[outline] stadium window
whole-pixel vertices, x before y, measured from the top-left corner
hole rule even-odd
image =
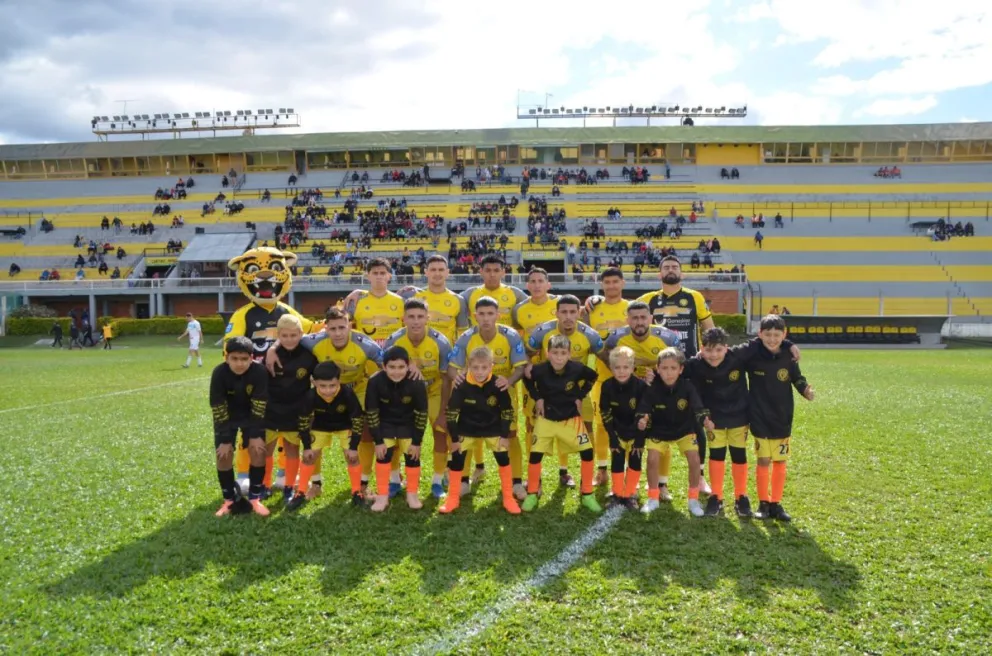
[[[763,147],[765,155],[765,162],[778,164],[786,162],[787,146],[789,145],[785,143],[774,143],[770,144],[764,144]]]

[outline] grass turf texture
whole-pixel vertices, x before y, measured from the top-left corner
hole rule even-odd
[[[272,517],[212,517],[219,504],[206,395],[209,368],[182,370],[186,350],[172,340],[120,339],[117,351],[54,352],[44,348],[7,349],[0,352],[0,413],[9,439],[0,468],[0,652],[82,653],[116,651],[223,653],[289,651],[403,653],[448,635],[536,571],[596,521],[578,505],[576,494],[557,491],[555,458],[546,459],[545,496],[534,514],[510,518],[499,508],[496,470],[453,517],[438,516],[433,501],[414,513],[400,500],[382,517],[350,508],[340,454],[328,452],[326,494],[294,516],[275,509]],[[814,405],[797,398],[797,421],[784,505],[794,516],[794,524],[744,523],[728,518],[696,521],[685,512],[685,461],[674,461],[672,488],[677,500],[649,517],[629,513],[567,573],[503,613],[492,627],[456,648],[462,653],[801,652],[983,652],[990,632],[990,454],[980,433],[992,412],[987,388],[992,352],[806,351],[802,367],[820,394]],[[423,477],[422,496],[428,496],[429,463]],[[220,351],[209,349],[204,360],[217,363]],[[128,389],[133,393],[76,401]]]

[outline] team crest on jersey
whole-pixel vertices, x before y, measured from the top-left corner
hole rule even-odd
[[[391,311],[395,311],[399,308],[394,304],[391,304],[393,305],[390,305],[390,309]]]
[[[347,408],[348,407],[344,404],[339,404],[336,408],[336,412],[340,414],[342,414],[346,412]]]
[[[687,307],[688,305],[688,300],[684,298],[683,298],[679,300],[679,305],[682,307]]]
[[[504,295],[501,296],[501,300],[504,302],[506,302],[509,300],[508,296],[504,294]]]
[[[679,399],[677,403],[677,406],[679,410],[684,410],[686,409],[688,405],[688,401],[685,399]]]
[[[424,355],[425,360],[433,357],[433,355],[430,351],[426,351]]]
[[[447,307],[450,307],[451,305],[451,301],[450,299],[444,301],[444,305]]]
[[[299,368],[296,372],[296,376],[298,380],[302,380],[310,374],[306,368]]]
[[[584,388],[585,385],[587,381],[583,380],[581,380],[578,382],[578,386],[580,389]]]
[[[565,390],[567,391],[571,391],[575,387],[575,383],[572,381],[568,381],[565,386]]]
[[[412,397],[410,396],[404,396],[402,399],[402,403],[406,404],[410,404],[412,401]]]
[[[246,394],[251,395],[255,387],[251,384],[247,384],[245,390],[246,388]]]
[[[497,406],[498,402],[496,395],[492,395],[487,398],[487,404],[488,406],[493,407]]]
[[[790,377],[787,369],[783,368],[778,370],[776,375],[779,381],[784,382],[788,382]]]
[[[349,357],[348,362],[350,364],[354,364],[356,363],[356,359],[354,356],[350,356],[352,357]]]
[[[637,400],[635,398],[631,398],[630,400],[629,398],[629,406],[631,410],[636,409],[637,404]]]
[[[582,351],[581,350],[581,345],[579,344],[573,344],[572,346],[572,350],[576,352]]]
[[[652,354],[657,355],[659,352],[659,347],[655,346],[651,348],[651,350]]]
[[[494,354],[497,356],[502,356],[503,354],[503,350],[500,348],[496,348]]]
[[[732,382],[736,382],[739,380],[740,376],[740,372],[737,370],[733,370],[728,374],[728,379]]]

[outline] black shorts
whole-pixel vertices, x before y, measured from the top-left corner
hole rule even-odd
[[[231,443],[238,446],[237,438],[239,431],[241,436],[241,444],[242,448],[248,448],[249,440],[254,439],[265,439],[265,432],[263,427],[255,425],[251,426],[244,426],[236,427],[220,432],[215,431],[215,448],[225,443]]]

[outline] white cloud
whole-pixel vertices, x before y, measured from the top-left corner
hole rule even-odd
[[[931,94],[920,98],[901,98],[879,99],[854,112],[855,117],[865,115],[879,117],[898,117],[919,115],[938,105],[937,97]]]

